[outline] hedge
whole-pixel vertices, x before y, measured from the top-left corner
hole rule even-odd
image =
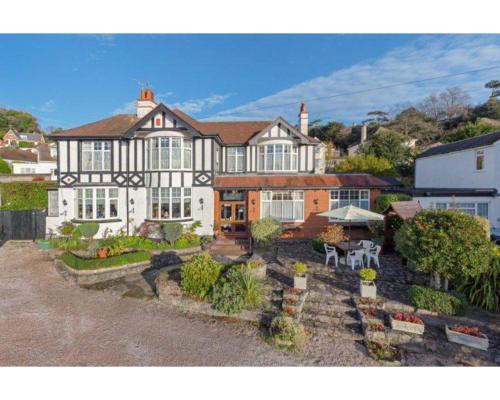
[[[5,174],[11,174],[12,172],[12,171],[9,165],[4,159],[0,157],[0,173]]]
[[[48,205],[48,198],[47,189],[57,186],[55,182],[10,182],[0,184],[0,189],[2,201],[0,209],[7,210],[19,210],[42,209],[47,209]]]
[[[149,252],[144,251],[132,252],[102,259],[100,258],[83,258],[67,251],[62,254],[61,257],[62,261],[68,266],[77,270],[87,270],[107,268],[142,262],[150,260],[151,256]]]
[[[408,292],[408,296],[411,303],[414,307],[432,311],[447,315],[464,315],[468,305],[465,296],[461,293],[452,293],[436,290],[429,287],[425,287],[416,285],[412,285]]]
[[[387,194],[381,194],[377,199],[375,209],[374,211],[377,213],[382,213],[387,210],[388,206],[389,208],[390,203],[400,201],[407,201],[412,200],[412,197],[406,194],[400,193],[389,193]]]

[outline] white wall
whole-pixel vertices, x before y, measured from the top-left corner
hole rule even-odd
[[[214,211],[214,192],[212,187],[192,187],[192,197],[193,219],[194,221],[198,220],[202,223],[201,227],[197,229],[196,233],[202,235],[213,235]],[[200,199],[203,199],[203,205],[200,204]]]
[[[30,163],[15,162],[11,164],[13,169],[13,174],[21,174],[27,172],[22,172],[22,168],[27,168],[34,169],[34,174],[52,174],[51,180],[56,178],[53,173],[57,168],[56,162],[52,162]]]

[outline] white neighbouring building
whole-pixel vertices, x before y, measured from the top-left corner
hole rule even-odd
[[[4,159],[10,166],[13,174],[32,175],[50,175],[50,180],[55,180],[57,166],[56,157],[51,154],[54,154],[50,146],[44,143],[32,148],[20,149],[15,147],[7,146],[0,148],[0,158]]]
[[[473,215],[477,215],[489,219],[494,237],[500,235],[500,131],[439,146],[428,149],[417,157],[415,167],[415,186],[413,194],[414,199],[419,201],[423,208],[449,209],[454,208]]]

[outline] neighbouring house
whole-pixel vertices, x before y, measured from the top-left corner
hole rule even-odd
[[[365,174],[323,175],[317,164],[317,148],[321,143],[308,135],[308,114],[305,105],[300,108],[298,128],[279,116],[273,121],[199,121],[179,110],[156,103],[151,89],[143,89],[140,94],[135,115],[118,115],[53,134],[58,147],[57,190],[49,192],[49,215],[47,219],[47,232],[54,231],[65,219],[78,223],[93,221],[101,222],[100,236],[106,228],[114,232],[121,230],[132,235],[145,222],[160,222],[177,221],[187,224],[200,220],[199,234],[239,237],[248,235],[250,221],[269,216],[274,217],[293,227],[294,237],[313,237],[329,223],[328,218],[316,216],[319,212],[349,204],[369,209],[373,206],[380,191],[391,186],[386,180]]]
[[[472,215],[476,215],[489,219],[492,233],[500,236],[500,198],[499,194],[500,186],[500,131],[488,134],[470,138],[428,149],[417,157],[415,167],[415,187],[413,191],[413,198],[419,201],[423,208],[448,209],[457,209]]]
[[[6,144],[11,146],[15,145],[19,145],[19,142],[30,142],[34,147],[39,145],[45,143],[43,135],[39,133],[34,133],[36,132],[30,133],[18,132],[14,129],[10,129],[4,134],[3,140]]]
[[[361,134],[360,143],[352,145],[347,148],[347,152],[348,156],[354,156],[358,154],[362,146],[370,143],[370,140],[368,138],[368,127],[366,124],[361,126]],[[417,143],[417,139],[413,138],[409,138],[403,142],[404,145],[409,148],[415,148]],[[389,131],[389,129],[382,127],[378,127],[375,131],[370,137],[374,136],[381,132]]]
[[[57,163],[56,158],[52,157],[50,153],[50,147],[46,144],[41,144],[33,148],[27,149],[20,149],[10,146],[0,148],[0,158],[4,159],[10,166],[13,174],[29,174],[36,175],[41,174],[46,175],[50,175],[52,180],[56,180],[56,175]]]

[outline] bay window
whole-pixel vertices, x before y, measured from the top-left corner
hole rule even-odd
[[[243,172],[244,166],[245,148],[241,147],[228,147],[227,150],[227,167],[226,165],[227,172]]]
[[[263,145],[259,146],[259,171],[297,171],[297,146],[286,144],[271,144],[269,145]]]
[[[281,221],[304,221],[304,191],[262,191],[262,212],[261,218],[270,217],[275,218]]]
[[[192,164],[192,141],[190,140],[178,137],[157,137],[149,140],[149,149],[150,169],[157,170],[167,170],[190,169]]]
[[[82,162],[82,170],[87,171],[107,171],[111,170],[111,141],[96,141],[90,142],[85,140],[82,144],[82,152],[81,156]]]
[[[77,191],[77,206],[76,215],[78,219],[85,220],[114,219],[118,217],[118,188],[80,188],[75,191]]]
[[[191,218],[192,209],[191,206],[191,188],[180,188],[152,188],[148,190],[148,216],[150,219],[163,220],[173,220]]]

